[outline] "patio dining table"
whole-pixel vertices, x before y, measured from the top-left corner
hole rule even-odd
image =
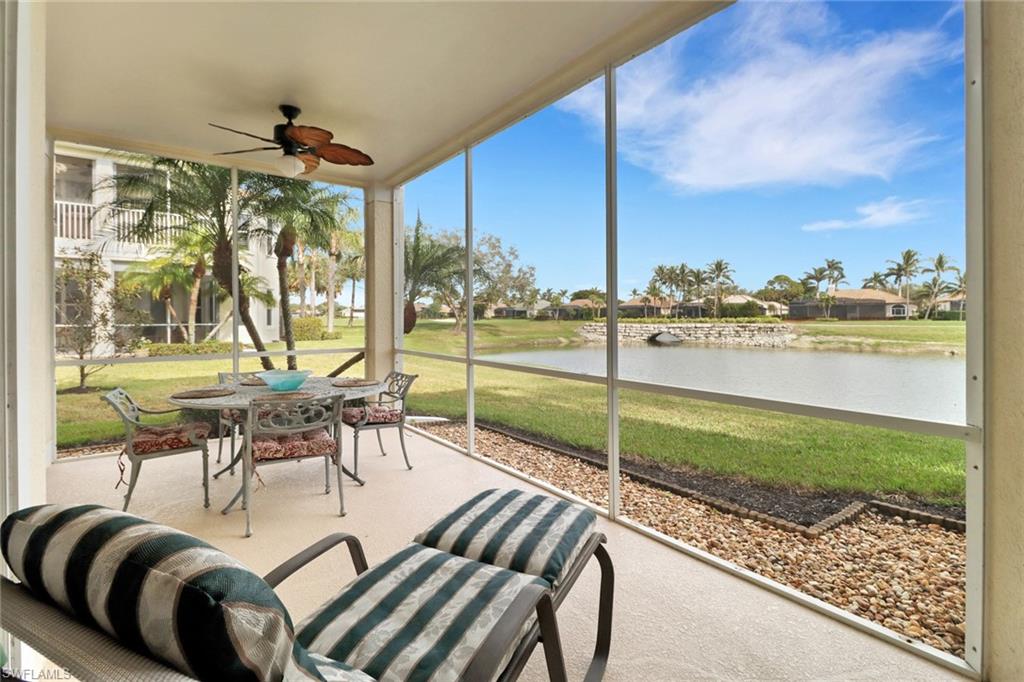
[[[204,411],[236,410],[243,413],[248,411],[252,398],[270,398],[287,395],[273,390],[266,386],[243,385],[235,381],[199,388],[193,390],[214,389],[232,389],[234,393],[224,396],[196,398],[177,398],[172,395],[167,399],[169,403],[182,408]],[[367,385],[349,386],[334,386],[335,378],[310,376],[294,392],[311,394],[315,398],[342,398],[346,400],[354,400],[378,395],[386,388],[382,381]],[[238,453],[234,453],[231,461],[217,476],[236,465],[241,459],[244,449],[244,442]],[[342,465],[342,471],[361,486],[366,482]]]

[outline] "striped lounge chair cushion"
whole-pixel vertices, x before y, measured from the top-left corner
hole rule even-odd
[[[548,588],[540,579],[456,556],[414,543],[358,577],[337,596],[298,625],[297,640],[312,653],[347,663],[382,681],[412,680],[437,682],[460,680],[464,670],[511,602],[531,583]],[[513,652],[509,650],[503,663],[503,668]]]
[[[268,585],[235,560],[194,537],[128,514],[94,505],[47,505],[15,511],[0,524],[0,549],[12,571],[37,598],[56,605],[95,628],[103,630],[129,648],[164,661],[184,673],[202,680],[324,680],[306,651],[295,642],[289,614]]]
[[[557,587],[596,527],[596,514],[584,506],[544,495],[513,489],[492,489],[480,493],[418,535],[415,542],[478,561],[541,577],[553,587]]]

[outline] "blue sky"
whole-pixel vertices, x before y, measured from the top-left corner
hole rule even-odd
[[[852,286],[909,247],[928,257],[942,251],[962,266],[964,258],[963,17],[960,4],[923,2],[749,3],[734,5],[618,69],[619,209],[619,295],[644,286],[658,263],[700,265],[721,257],[733,264],[737,284],[755,290],[776,273],[798,276],[830,257],[842,260]],[[538,286],[570,289],[604,285],[603,78],[478,145],[474,150],[474,226],[518,248],[522,262],[536,266]],[[426,223],[438,229],[463,229],[463,162],[460,156],[406,185],[406,223],[413,224],[418,209]]]

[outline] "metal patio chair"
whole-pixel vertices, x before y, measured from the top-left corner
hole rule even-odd
[[[207,440],[211,425],[201,422],[184,423],[167,426],[145,425],[141,420],[142,414],[167,414],[180,411],[180,407],[163,410],[151,410],[140,407],[124,389],[116,388],[102,398],[110,404],[122,419],[125,429],[125,443],[122,455],[127,457],[131,466],[130,477],[122,511],[127,510],[144,461],[200,450],[202,454],[204,498],[204,507],[209,507],[209,460]]]
[[[218,412],[218,420],[219,424],[218,431],[218,451],[216,463],[221,465],[223,445],[223,435],[226,431],[230,436],[230,449],[229,456],[233,458],[235,454],[236,432],[244,426],[245,415],[235,410],[225,409]],[[255,377],[259,372],[218,372],[218,384],[236,383],[246,379]],[[234,466],[229,466],[230,473],[234,475]]]
[[[406,416],[406,397],[413,383],[418,376],[392,371],[384,381],[385,389],[377,400],[365,400],[363,406],[344,407],[342,411],[342,421],[353,429],[353,473],[358,476],[359,435],[361,431],[370,430],[376,431],[381,454],[386,456],[380,431],[389,428],[398,428],[401,447],[406,466],[411,470],[412,466],[409,461],[404,438],[404,428]]]
[[[245,538],[252,535],[251,508],[251,480],[256,468],[267,464],[323,457],[325,466],[325,494],[330,494],[330,469],[332,462],[336,465],[340,517],[345,515],[342,481],[340,416],[343,397],[294,399],[270,397],[254,397],[250,402],[243,431],[242,484],[239,491],[222,511],[225,515],[241,497],[246,516]]]

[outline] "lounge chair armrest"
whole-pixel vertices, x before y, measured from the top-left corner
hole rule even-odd
[[[517,648],[524,633],[524,627],[535,612],[538,619],[550,682],[567,682],[567,677],[554,608],[550,589],[534,583],[526,587],[513,601],[502,615],[466,668],[462,679],[473,680],[494,679],[502,672],[499,668],[507,654]]]
[[[356,536],[346,533],[335,533],[326,537],[296,554],[265,575],[264,579],[271,587],[275,587],[296,572],[330,549],[342,543],[347,544],[357,575],[367,571],[368,565],[360,541]]]

